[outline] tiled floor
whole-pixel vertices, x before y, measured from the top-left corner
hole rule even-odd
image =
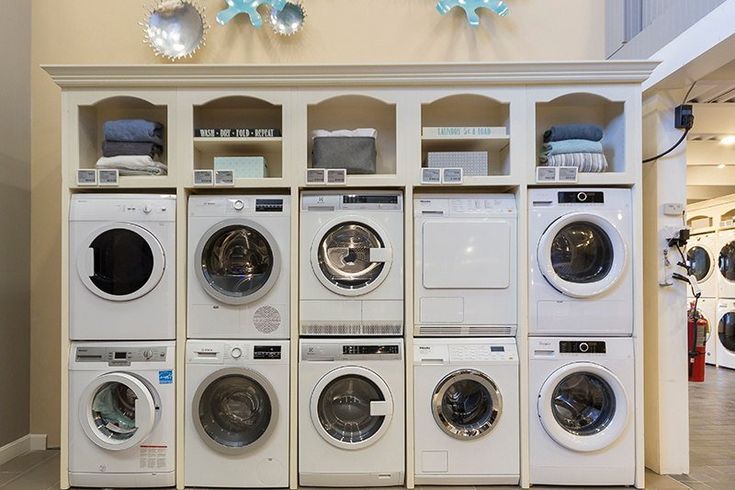
[[[707,367],[706,383],[690,383],[690,412],[691,434],[690,438],[691,470],[689,474],[674,477],[660,476],[648,471],[646,475],[646,488],[657,489],[735,490],[735,417],[714,418],[714,414],[735,414],[735,371]],[[48,450],[29,453],[0,466],[0,490],[50,490],[59,488],[59,451]],[[469,490],[477,487],[422,487],[426,490]],[[483,487],[494,490],[512,487]]]

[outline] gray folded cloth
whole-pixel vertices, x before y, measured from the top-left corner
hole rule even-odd
[[[603,137],[603,130],[599,126],[591,124],[570,124],[570,125],[551,126],[543,135],[544,142],[551,142],[574,139],[581,140],[600,141]]]
[[[556,167],[565,166],[570,166],[577,167],[579,172],[605,172],[608,167],[608,163],[604,154],[598,153],[568,153],[564,154],[551,155],[547,157],[542,157],[540,163],[544,166]]]
[[[108,141],[143,142],[148,142],[163,146],[163,126],[161,123],[140,119],[123,119],[119,120],[106,121],[103,128],[104,132],[104,139]]]
[[[137,142],[115,141],[104,141],[102,147],[104,157],[111,157],[125,155],[147,155],[154,158],[162,153],[162,146],[149,142]]]

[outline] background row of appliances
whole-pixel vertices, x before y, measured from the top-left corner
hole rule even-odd
[[[439,195],[417,196],[414,203],[415,251],[404,252],[403,197],[401,191],[305,192],[301,195],[298,245],[291,244],[290,196],[191,196],[188,203],[187,338],[287,339],[290,335],[291,246],[299,247],[299,323],[301,336],[402,336],[404,325],[404,259],[414,260],[415,336],[515,336],[518,322],[517,260],[529,260],[529,335],[631,336],[633,332],[633,299],[631,192],[627,189],[530,189],[529,194],[529,258],[518,258],[517,211],[512,194]],[[73,196],[70,215],[70,340],[174,340],[176,331],[175,196],[104,194],[80,194]]]
[[[414,471],[416,484],[465,485],[518,484],[520,468],[519,360],[514,338],[424,338],[415,341],[413,359],[407,363],[401,338],[300,339],[298,353],[289,352],[290,341],[194,340],[187,341],[183,447],[186,487],[287,487],[289,483],[289,439],[298,436],[299,485],[309,486],[392,486],[404,484],[406,471]],[[529,403],[530,482],[534,484],[573,485],[633,485],[635,469],[634,376],[632,338],[536,337],[529,344],[530,383],[527,387]],[[175,342],[73,342],[70,354],[70,483],[74,486],[109,487],[162,487],[174,485],[176,442],[176,403],[173,385]],[[298,356],[298,413],[289,413],[290,356]],[[405,418],[413,417],[415,466],[406,470]],[[413,413],[406,413],[404,367],[414,369]],[[291,419],[297,418],[297,434],[290,433]]]

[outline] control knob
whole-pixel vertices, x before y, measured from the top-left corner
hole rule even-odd
[[[243,210],[244,208],[244,202],[241,200],[237,200],[233,202],[233,208],[238,211]]]
[[[588,343],[584,342],[583,342],[579,344],[579,348],[580,352],[585,353],[589,351],[589,347]]]
[[[150,360],[153,356],[153,354],[152,350],[148,349],[146,349],[143,353],[143,357],[148,360],[149,358]]]
[[[234,359],[238,359],[242,356],[242,352],[241,348],[237,347],[234,347],[231,351],[231,357]]]

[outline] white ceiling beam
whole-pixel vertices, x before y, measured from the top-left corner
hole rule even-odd
[[[729,146],[722,145],[718,142],[704,141],[687,141],[687,161],[688,165],[717,165],[721,163],[730,164],[735,164],[735,145]]]
[[[689,166],[687,169],[687,185],[707,186],[712,185],[731,186],[735,186],[735,166],[731,166],[721,169],[714,166]]]

